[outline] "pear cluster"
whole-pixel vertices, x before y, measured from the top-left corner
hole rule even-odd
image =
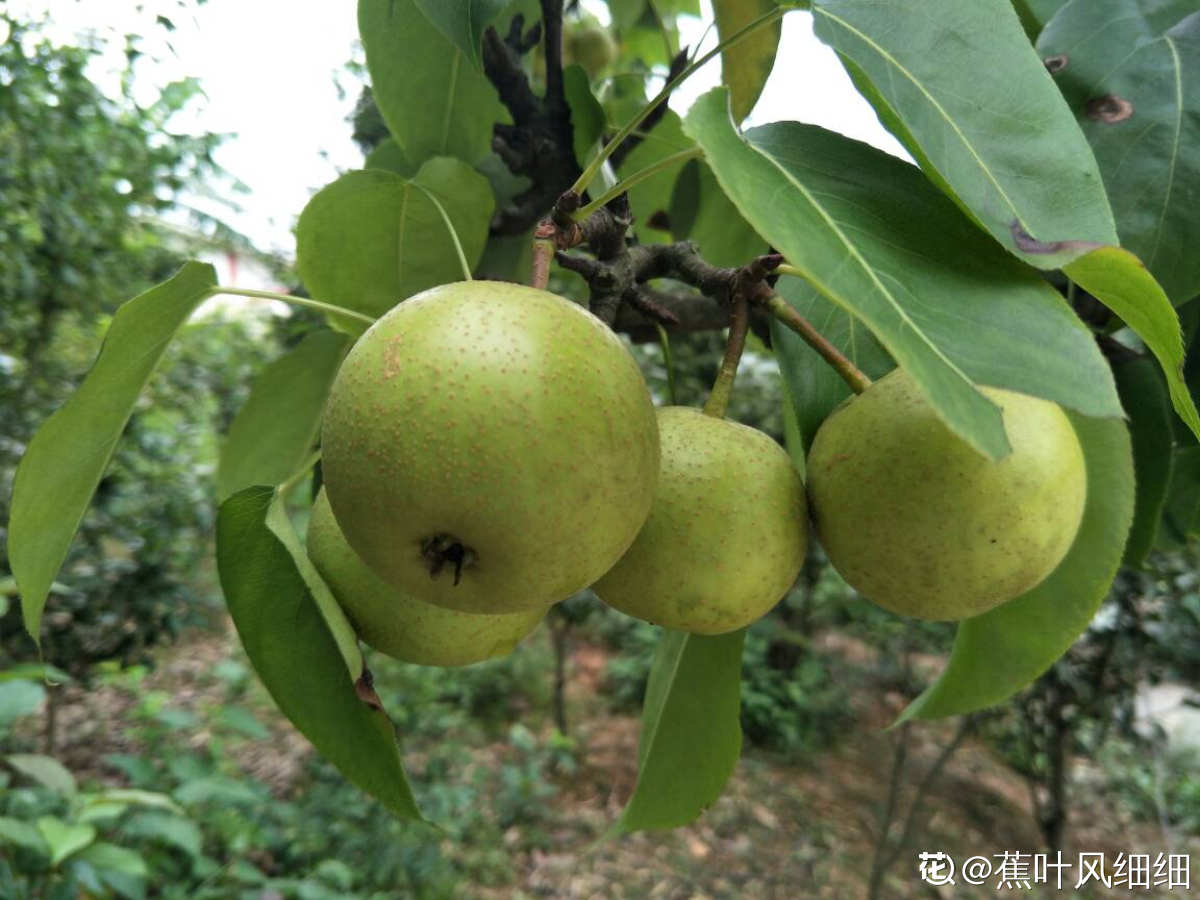
[[[580,306],[542,290],[506,283],[479,281],[439,286],[400,303],[368,329],[351,348],[332,385],[322,427],[323,489],[315,502],[307,537],[308,554],[360,635],[370,646],[399,659],[429,665],[464,665],[508,652],[534,628],[552,605],[589,586],[618,609],[671,628],[709,635],[741,628],[763,615],[791,586],[804,559],[807,525],[803,485],[789,458],[769,437],[751,429],[682,408],[655,409],[637,364],[613,331]]]
[[[764,615],[790,589],[805,559],[810,518],[832,564],[855,589],[894,613],[922,618],[957,620],[983,613],[1036,587],[1063,561],[1080,527],[1088,488],[1083,453],[1068,416],[1050,401],[989,387],[982,390],[999,407],[1012,452],[995,462],[979,454],[942,423],[909,374],[897,369],[833,411],[815,435],[807,463],[807,489],[788,454],[765,433],[685,407],[654,408],[640,370],[618,337],[584,308],[545,291],[513,284],[481,281],[442,285],[404,301],[378,320],[351,348],[332,385],[322,427],[323,487],[314,505],[307,537],[309,555],[362,638],[381,652],[422,665],[464,665],[507,653],[535,627],[552,605],[589,586],[610,606],[653,623],[694,634],[715,635],[741,629]]]

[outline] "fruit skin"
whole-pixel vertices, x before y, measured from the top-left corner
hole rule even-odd
[[[568,28],[564,35],[563,58],[564,65],[576,62],[582,66],[590,78],[595,78],[609,67],[617,58],[618,48],[610,32],[598,23],[583,23],[577,26]]]
[[[477,281],[439,286],[404,301],[369,328],[350,351],[333,383],[323,422],[323,472],[331,506],[351,546],[388,583],[431,603],[467,612],[496,613],[545,608],[592,583],[613,565],[633,540],[649,512],[658,471],[658,435],[650,395],[635,361],[615,334],[588,311],[548,292],[509,283]],[[455,558],[462,561],[457,585]]]
[[[540,610],[498,615],[481,615],[451,611],[428,603],[384,584],[347,544],[322,488],[313,506],[307,533],[308,555],[362,639],[379,651],[400,660],[430,666],[461,666],[510,653],[519,641],[529,634],[544,617]]]
[[[980,455],[943,425],[908,374],[896,369],[838,409],[818,429],[808,459],[808,493],[817,533],[834,567],[858,592],[895,613],[930,620],[957,620],[980,614],[1033,588],[1054,570],[1068,551],[1079,529],[1086,497],[1086,467],[1078,438],[1063,410],[1050,401],[1000,389],[982,388],[986,396],[1001,407],[1012,453],[995,463]]]
[[[693,408],[667,407],[658,411],[662,458],[658,487],[650,516],[625,556],[593,588],[601,599],[625,613],[671,628],[708,636],[733,631],[758,619],[779,601],[795,581],[804,560],[807,540],[806,502],[803,484],[789,456],[766,434],[740,424],[708,416]]]

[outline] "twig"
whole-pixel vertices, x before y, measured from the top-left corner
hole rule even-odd
[[[799,335],[813,349],[834,368],[855,393],[863,393],[872,381],[810,324],[808,320],[777,294],[772,293],[764,304],[770,313],[781,323]]]
[[[723,419],[730,400],[738,366],[743,353],[748,329],[748,303],[745,290],[737,289],[734,293],[729,332],[725,354],[712,389],[703,409],[704,414]]]

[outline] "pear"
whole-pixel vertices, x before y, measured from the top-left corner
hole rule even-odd
[[[690,408],[668,407],[657,411],[662,456],[658,485],[649,517],[627,554],[593,587],[598,597],[612,606],[646,621],[695,634],[718,634],[744,627],[767,613],[794,583],[804,559],[808,534],[804,485],[786,452],[766,434],[738,423],[712,417]]]
[[[322,488],[313,506],[306,539],[308,555],[362,639],[375,649],[399,660],[430,666],[461,666],[510,653],[519,641],[529,634],[544,617],[541,610],[495,615],[461,613],[433,605],[384,584],[347,544]]]
[[[1080,443],[1066,413],[1051,401],[1001,389],[981,388],[1001,409],[1012,453],[997,461],[988,460],[956,435],[940,420],[909,374],[896,369],[833,412],[818,429],[808,458],[808,494],[817,534],[836,570],[864,596],[894,613],[929,620],[958,620],[983,613],[1034,588],[1057,567],[1075,540],[1082,518],[1086,496],[1086,468]]]
[[[349,544],[384,581],[403,592],[448,609],[481,614],[544,609],[587,586],[609,569],[630,545],[648,515],[658,474],[658,433],[649,392],[635,360],[612,330],[583,308],[549,292],[510,283],[473,281],[438,286],[400,303],[369,328],[350,350],[331,387],[322,425],[323,471],[330,504]]]

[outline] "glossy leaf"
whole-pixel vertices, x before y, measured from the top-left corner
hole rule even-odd
[[[374,796],[400,818],[421,818],[405,776],[393,727],[384,713],[367,705],[357,694],[337,644],[291,554],[267,524],[275,491],[258,486],[238,493],[221,505],[217,528],[217,560],[221,583],[232,618],[250,661],[281,711],[349,780]]]
[[[494,88],[460,48],[454,45],[425,15],[414,0],[358,0],[358,24],[365,51],[374,97],[390,132],[411,162],[419,164],[435,156],[453,156],[472,164],[489,154],[493,123],[507,119]]]
[[[689,114],[686,126],[703,148],[723,188],[749,222],[828,300],[846,309],[867,326],[892,357],[911,373],[949,427],[983,452],[997,458],[1008,451],[998,409],[973,387],[978,382],[1045,397],[1092,416],[1122,415],[1110,372],[1092,338],[1056,292],[977,230],[916,168],[866,145],[813,126],[780,122],[738,135],[731,126],[719,89],[700,99]]]
[[[481,49],[483,32],[507,5],[507,0],[457,0],[450,2],[443,0],[415,0],[416,4],[440,32],[458,48],[475,68],[482,71],[482,54]]]
[[[481,256],[493,208],[492,193],[486,178],[460,161],[446,157],[428,160],[412,180],[377,168],[347,173],[317,193],[302,211],[297,227],[297,268],[307,288],[319,300],[378,317],[407,297],[429,287],[462,279],[461,266],[445,222],[425,190],[434,194],[443,205],[462,244],[468,263],[474,267]],[[357,335],[366,327],[359,321],[333,316],[331,324]]]
[[[620,833],[649,829],[677,827],[694,821],[720,794],[737,761],[741,749],[740,708],[741,659],[745,629],[718,636],[698,636],[664,629],[655,657],[645,695],[638,752],[638,777],[633,794],[613,831]]]
[[[1009,0],[926,0],[917,7],[895,0],[814,0],[814,33],[838,52],[851,75],[884,122],[931,177],[1008,250],[1038,268],[1058,268],[1094,246],[1118,243],[1112,217],[1093,154],[1027,37]]]
[[[781,34],[781,20],[776,20],[769,25],[758,29],[722,52],[722,83],[729,88],[732,116],[739,122],[748,115],[756,103],[773,68]],[[722,42],[777,6],[776,0],[712,0],[717,31]]]
[[[680,162],[633,186],[629,192],[630,204],[635,216],[634,227],[639,239],[644,243],[669,242],[671,238],[670,206],[675,183],[686,163]],[[661,121],[645,134],[642,140],[623,161],[618,173],[623,178],[645,169],[664,158],[692,147],[694,143],[684,134],[679,116],[669,109]]]
[[[123,304],[114,315],[96,362],[75,392],[36,432],[20,462],[14,479],[7,545],[11,569],[21,590],[25,627],[40,647],[41,615],[53,580],[65,559],[75,533],[142,390],[176,332],[202,300],[209,296],[217,282],[212,266],[189,261],[172,278]]]
[[[1123,405],[1128,414],[1135,474],[1136,498],[1134,518],[1126,545],[1123,563],[1129,566],[1141,566],[1155,541],[1171,477],[1173,448],[1172,420],[1170,403],[1157,366],[1148,358],[1140,357],[1114,365],[1114,373]]]
[[[295,473],[313,450],[326,397],[347,345],[346,335],[323,329],[310,333],[296,346],[265,368],[255,381],[248,398],[231,423],[219,460],[217,493],[219,502],[248,486],[280,484]]]
[[[1167,30],[1155,30],[1138,0],[1074,0],[1063,7],[1041,34],[1037,46],[1040,56],[1057,60],[1054,77],[1094,151],[1108,193],[1123,247],[1139,256],[1175,305],[1200,293],[1200,218],[1195,213],[1200,200],[1200,11]]]
[[[963,621],[958,628],[950,660],[939,679],[909,705],[900,718],[933,718],[970,712],[1000,703],[1031,683],[1068,649],[1089,624],[1111,586],[1122,557],[1134,507],[1134,477],[1129,434],[1120,420],[1088,418],[1070,414],[1084,451],[1088,481],[1084,515],[1077,538],[1060,566],[1033,590],[985,614]]]
[[[606,124],[604,109],[592,92],[589,78],[584,68],[576,63],[565,67],[563,72],[564,94],[570,110],[573,133],[573,148],[576,159],[582,164],[586,164],[596,152]]]
[[[36,825],[50,852],[50,863],[53,868],[71,855],[81,850],[95,840],[97,833],[92,825],[69,824],[53,816],[42,816],[37,819]]]
[[[1120,316],[1138,335],[1158,360],[1166,378],[1172,404],[1178,415],[1194,434],[1200,437],[1200,417],[1183,377],[1184,349],[1178,319],[1162,289],[1137,258],[1121,248],[1108,247],[1096,250],[1076,260],[1064,269],[1067,275]]]
[[[74,797],[77,791],[76,780],[69,770],[53,757],[37,754],[11,754],[5,758],[8,764],[14,769],[45,787],[65,797]]]
[[[836,407],[851,395],[851,390],[834,369],[794,332],[774,320],[771,324],[772,345],[793,404],[801,447],[806,454],[819,426]],[[776,291],[857,367],[872,379],[881,377],[896,365],[867,327],[844,308],[825,299],[812,287],[800,279],[784,277],[777,284]]]
[[[712,265],[737,266],[769,250],[766,240],[756,233],[722,189],[706,162],[695,160],[687,163],[681,171],[673,190],[669,216],[675,239],[686,239],[696,243],[702,256]]]

